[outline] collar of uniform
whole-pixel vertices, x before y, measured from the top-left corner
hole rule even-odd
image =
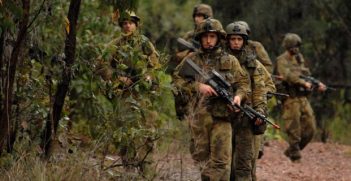
[[[133,39],[131,38],[135,37],[139,35],[139,31],[137,30],[133,31],[135,32],[127,33],[123,33],[123,31],[121,35],[123,39]]]
[[[222,54],[222,48],[220,47],[214,47],[213,49],[209,50],[205,50],[201,47],[199,50],[199,54],[210,56],[217,56],[221,54]]]

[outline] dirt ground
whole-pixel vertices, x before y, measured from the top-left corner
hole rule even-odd
[[[300,163],[292,163],[282,152],[287,148],[288,144],[283,141],[271,141],[265,148],[265,154],[263,158],[258,161],[257,175],[260,181],[311,181],[328,181],[332,180],[345,181],[351,181],[351,147],[332,143],[323,143],[315,142],[308,145],[302,152],[302,158]]]
[[[351,181],[351,146],[341,145],[333,143],[323,143],[315,142],[308,145],[302,152],[302,159],[300,163],[292,163],[288,158],[284,156],[283,151],[287,148],[288,144],[284,141],[269,141],[265,147],[265,153],[262,159],[258,160],[257,172],[258,180],[261,181],[328,181],[332,180],[343,181]],[[170,148],[172,154],[166,155],[161,159],[159,160],[158,167],[159,177],[155,180],[175,180],[196,181],[200,180],[200,173],[197,167],[195,167],[189,154],[189,153],[178,148]]]

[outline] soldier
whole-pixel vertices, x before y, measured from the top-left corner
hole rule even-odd
[[[139,85],[139,92],[134,89],[136,84],[141,81],[150,82],[154,80],[153,75],[154,71],[160,67],[158,59],[158,54],[150,40],[139,32],[139,28],[140,18],[133,12],[124,12],[119,19],[119,25],[122,30],[121,36],[111,41],[111,44],[116,45],[117,49],[113,56],[112,60],[105,62],[101,61],[97,68],[97,73],[101,75],[104,80],[114,82],[117,87],[114,91],[114,94],[119,98],[119,102],[123,102],[125,109],[134,115],[129,119],[140,119],[140,123],[143,128],[151,131],[155,129],[153,117],[148,114],[156,114],[146,108],[151,100],[149,100],[150,90],[142,90]],[[146,179],[153,179],[155,172],[151,154],[155,144],[153,140],[156,140],[151,136],[146,136],[128,140],[122,140],[128,145],[117,145],[120,148],[119,153],[122,158],[123,163],[129,169],[131,165],[138,166],[138,168]],[[139,104],[134,104],[130,102],[130,98],[134,99]],[[140,106],[138,111],[133,107]]]
[[[199,46],[199,42],[195,40],[195,30],[199,24],[203,21],[208,18],[212,18],[213,14],[211,6],[210,6],[206,4],[199,4],[194,7],[192,16],[193,18],[194,25],[195,29],[188,32],[187,32],[183,39],[193,44],[195,48]],[[188,96],[186,93],[177,91],[179,92],[174,92],[175,102],[175,107],[177,115],[177,117],[181,120],[183,119],[185,114],[186,114],[187,110],[185,109],[188,102]],[[185,57],[192,52],[192,51],[186,48],[186,49],[180,48],[183,46],[180,46],[177,51],[174,57],[173,56],[171,60],[169,63],[167,72],[173,73],[174,68],[178,65],[181,61]]]
[[[198,25],[206,19],[209,18],[213,18],[213,12],[211,6],[206,4],[199,4],[194,7],[192,17],[193,17],[194,25],[195,26],[194,30],[187,32],[185,36],[183,38],[188,41],[190,41],[194,39],[195,37],[195,31]]]
[[[196,163],[206,163],[201,173],[202,180],[229,180],[230,174],[230,170],[232,143],[232,129],[230,121],[232,113],[228,108],[227,103],[222,99],[216,96],[217,93],[208,85],[202,83],[200,79],[191,80],[181,76],[181,72],[186,59],[190,59],[206,72],[214,69],[220,73],[232,86],[230,91],[235,95],[232,103],[239,104],[245,97],[249,89],[248,86],[249,82],[247,75],[242,69],[238,61],[235,57],[228,54],[221,48],[220,41],[225,39],[226,34],[222,27],[221,23],[217,20],[213,19],[208,19],[200,23],[195,32],[195,39],[199,41],[201,46],[199,51],[189,55],[184,59],[180,65],[176,68],[174,76],[174,83],[177,88],[193,93],[192,98],[196,104],[188,106],[196,109],[187,116],[189,123],[190,130],[194,143],[194,148],[192,156]]]
[[[311,141],[314,135],[316,127],[315,126],[315,119],[313,111],[309,102],[306,96],[308,95],[312,87],[311,83],[306,81],[299,76],[302,75],[309,75],[310,73],[309,69],[305,65],[305,61],[299,50],[299,48],[302,42],[301,38],[297,34],[291,33],[287,33],[284,38],[282,44],[286,51],[277,58],[277,73],[282,77],[284,85],[290,96],[283,101],[283,113],[282,117],[285,122],[285,127],[288,138],[289,147],[283,153],[293,161],[297,161],[301,159],[301,155],[300,151]],[[326,87],[322,82],[318,86],[318,91],[325,91]]]
[[[265,67],[268,71],[268,72],[272,74],[273,72],[273,65],[271,60],[266,50],[262,44],[260,42],[252,40],[248,40],[248,46],[252,47],[255,51],[257,56],[257,58]],[[247,22],[243,21],[237,21],[237,23],[239,23],[245,26],[247,30],[248,35],[252,34],[251,33],[251,30]]]
[[[247,104],[251,104],[256,111],[264,114],[266,111],[266,106],[267,102],[266,98],[267,90],[265,80],[267,77],[271,80],[268,82],[274,85],[267,70],[265,68],[256,58],[255,50],[252,46],[248,46],[249,35],[245,26],[239,22],[229,23],[226,28],[227,36],[227,51],[231,54],[238,58],[242,68],[246,71],[250,78],[250,86],[252,91],[247,101]],[[243,116],[239,122],[233,122],[233,156],[232,165],[231,180],[246,180],[250,181],[253,180],[252,175],[254,172],[257,155],[255,148],[255,134],[263,134],[266,126],[258,120],[254,123],[245,116]]]
[[[127,12],[122,13],[118,23],[122,30],[121,36],[111,41],[110,44],[114,44],[117,48],[122,48],[122,51],[127,51],[132,49],[137,50],[141,57],[145,61],[146,65],[145,68],[150,69],[156,69],[160,67],[158,58],[159,56],[154,46],[146,36],[140,34],[139,30],[140,18],[133,12]],[[134,82],[130,78],[132,69],[135,68],[137,62],[133,62],[130,57],[126,57],[117,52],[114,55],[114,57],[111,62],[105,63],[101,61],[97,68],[99,74],[106,80],[110,80],[112,77],[113,70],[115,70],[117,65],[123,64],[128,66],[127,72],[121,73],[125,75],[117,75],[119,80],[127,85],[130,85]],[[128,74],[128,76],[123,76]]]
[[[206,4],[199,4],[194,7],[192,16],[193,18],[194,26],[194,30],[189,31],[184,35],[183,39],[191,43],[196,47],[200,46],[199,45],[197,41],[195,39],[195,31],[198,25],[206,19],[209,18],[213,18],[213,14],[211,6],[210,6]],[[174,64],[178,65],[182,59],[190,53],[191,53],[191,51],[187,49],[179,49],[177,53],[176,54],[176,63]]]
[[[274,93],[276,92],[276,88],[272,79],[271,75],[273,72],[273,65],[271,60],[267,52],[264,47],[260,42],[249,39],[248,42],[248,46],[255,51],[256,57],[260,62],[260,63],[264,65],[266,72],[264,75],[264,80],[267,91],[267,93]],[[254,146],[255,144],[255,149],[254,153],[255,153],[253,160],[253,164],[254,168],[256,164],[256,158],[260,158],[263,156],[264,152],[264,136],[263,134],[261,135],[256,135],[255,137],[255,141]],[[247,31],[248,36],[249,35],[251,34],[251,30],[247,22],[240,20],[242,21],[235,21],[238,23],[244,25]],[[255,167],[253,170],[254,171],[252,175],[253,176],[253,180],[256,180]]]

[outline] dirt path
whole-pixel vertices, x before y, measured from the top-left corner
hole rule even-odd
[[[268,146],[265,147],[265,156],[260,160],[258,162],[257,174],[260,181],[328,181],[332,180],[345,181],[351,181],[351,146],[340,145],[329,143],[324,144],[315,142],[308,145],[302,152],[302,158],[300,163],[292,163],[288,158],[284,156],[283,151],[287,148],[288,144],[283,141],[271,141]]]
[[[288,158],[284,156],[283,152],[288,146],[285,141],[270,141],[266,147],[265,145],[265,155],[258,161],[257,172],[258,180],[261,181],[332,181],[351,181],[351,146],[348,146],[331,143],[310,143],[302,152],[302,159],[300,163],[292,163]],[[155,180],[178,180],[195,181],[200,180],[200,174],[198,170],[194,165],[188,152],[181,153],[177,152],[171,154],[159,162],[159,177]],[[174,148],[173,151],[178,150]]]

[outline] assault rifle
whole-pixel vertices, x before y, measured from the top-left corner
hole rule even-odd
[[[334,88],[351,89],[349,88],[351,88],[351,84],[343,83],[328,83],[328,86]]]
[[[320,82],[319,80],[314,78],[314,77],[302,75],[300,75],[300,78],[304,79],[305,81],[310,82],[313,86],[314,87],[318,87]],[[330,90],[334,91],[337,89],[327,86],[326,85],[326,90]]]
[[[272,92],[268,92],[267,95],[267,97],[274,97],[272,96],[281,97],[289,97],[289,94],[281,93],[277,92],[273,93]]]
[[[179,72],[179,75],[186,78],[190,78],[195,79],[196,76],[199,76],[200,79],[203,80],[202,82],[210,86],[215,90],[219,97],[220,97],[226,101],[233,109],[238,109],[241,111],[252,120],[256,119],[257,118],[267,123],[272,125],[275,129],[280,129],[280,126],[268,120],[266,116],[260,113],[259,113],[249,106],[245,105],[241,106],[237,104],[233,104],[233,96],[228,90],[231,86],[218,72],[213,69],[211,70],[210,74],[205,73],[201,68],[190,59],[186,59],[182,67]]]
[[[186,49],[190,50],[190,51],[194,52],[198,51],[198,46],[199,48],[198,42],[194,41],[191,42],[191,43],[187,41],[182,38],[177,38],[177,42],[183,47]]]

